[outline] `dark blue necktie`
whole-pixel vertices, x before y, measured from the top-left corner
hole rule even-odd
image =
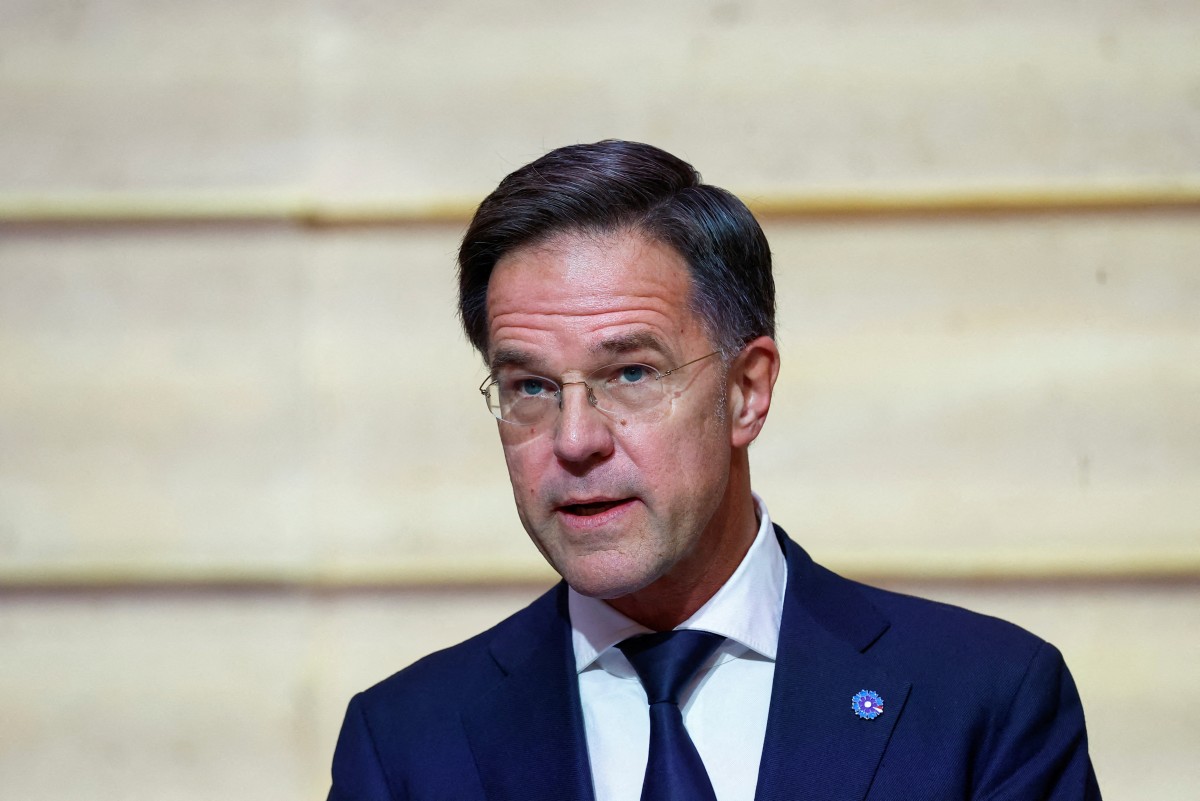
[[[678,702],[681,691],[686,687],[700,667],[725,638],[708,632],[681,630],[632,637],[618,645],[636,671],[646,691],[649,704],[650,732],[648,759],[640,801],[717,801],[712,786],[702,761],[684,725]]]

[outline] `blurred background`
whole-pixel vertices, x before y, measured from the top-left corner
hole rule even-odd
[[[770,422],[753,452],[755,485],[778,521],[819,560],[850,576],[1007,617],[1059,645],[1074,672],[1087,710],[1095,767],[1107,798],[1195,799],[1200,642],[1200,5],[1195,2],[744,0],[586,3],[341,0],[0,0],[0,719],[0,797],[25,800],[323,799],[334,742],[348,697],[430,651],[478,632],[529,601],[553,580],[518,525],[492,421],[475,390],[484,373],[454,319],[454,250],[474,205],[508,172],[558,145],[614,137],[650,141],[685,158],[758,211],[775,252],[784,368]]]

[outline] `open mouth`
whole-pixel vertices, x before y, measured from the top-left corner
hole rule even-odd
[[[570,504],[566,504],[560,507],[560,510],[568,514],[585,517],[598,515],[629,502],[630,499],[623,499],[619,500],[603,501],[586,503]]]

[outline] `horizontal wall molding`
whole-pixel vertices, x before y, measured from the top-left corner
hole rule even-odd
[[[429,559],[404,563],[311,570],[295,568],[237,566],[186,567],[170,565],[64,565],[26,566],[0,565],[0,593],[78,592],[156,590],[211,591],[264,590],[328,592],[446,588],[479,588],[545,586],[558,579],[548,566],[536,562],[458,561]],[[858,554],[818,554],[822,562],[843,575],[871,583],[1033,584],[1200,584],[1200,552],[1097,554],[1064,553],[1023,556],[1011,552],[949,556],[944,554],[911,551],[875,555],[867,562]]]
[[[95,193],[0,193],[0,224],[92,224],[281,223],[307,227],[376,226],[466,223],[481,198],[458,197],[325,201],[288,194],[218,193],[99,192]],[[1128,184],[996,186],[925,189],[896,189],[795,192],[737,192],[758,215],[771,218],[903,216],[908,215],[1089,213],[1147,210],[1200,210],[1200,177],[1166,183]]]

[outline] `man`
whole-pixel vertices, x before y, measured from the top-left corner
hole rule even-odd
[[[520,518],[532,540],[565,581],[519,613],[471,640],[421,660],[351,701],[335,756],[330,800],[418,799],[544,801],[882,799],[1098,799],[1078,694],[1055,648],[1004,621],[856,584],[818,566],[770,520],[765,504],[752,493],[747,452],[766,420],[781,359],[774,341],[774,289],[767,240],[748,209],[728,192],[702,184],[690,165],[650,145],[608,141],[559,149],[509,175],[480,206],[459,250],[460,312],[467,335],[491,369],[483,390],[497,423]]]

